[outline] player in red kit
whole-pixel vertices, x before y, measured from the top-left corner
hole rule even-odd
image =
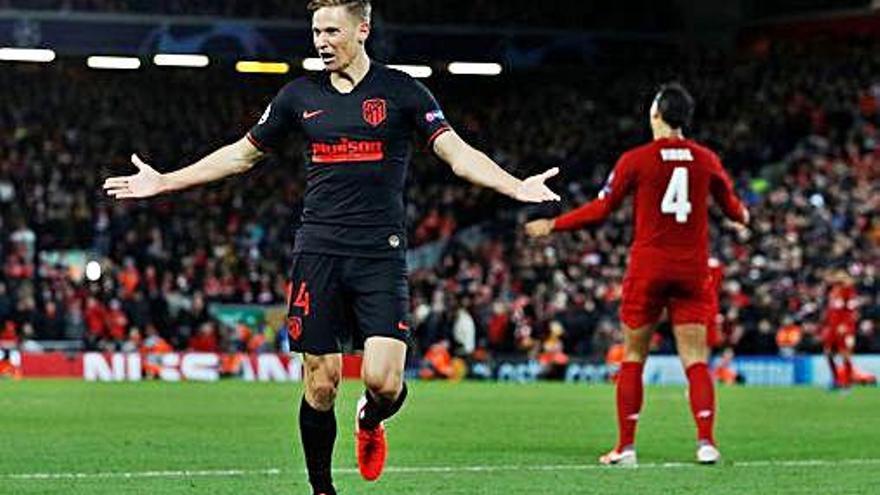
[[[828,296],[823,333],[822,337],[824,350],[830,367],[834,387],[846,389],[852,385],[853,373],[852,356],[855,344],[858,315],[858,295],[851,278],[843,271],[834,275]],[[842,358],[843,364],[842,370],[838,368],[836,361],[838,355]]]
[[[708,367],[707,322],[714,307],[708,259],[709,228],[708,211],[710,195],[731,220],[742,225],[748,224],[748,212],[736,195],[731,181],[716,154],[683,136],[683,127],[688,124],[693,112],[693,99],[681,85],[671,84],[660,89],[650,109],[650,119],[654,140],[623,154],[596,200],[554,219],[539,219],[524,226],[529,237],[544,237],[555,231],[572,230],[604,221],[631,193],[634,197],[635,232],[623,289],[620,315],[623,326],[625,353],[617,384],[617,400],[619,437],[617,445],[599,460],[605,464],[636,465],[635,432],[643,399],[643,368],[648,354],[652,334],[665,308],[673,326],[678,352],[688,377],[691,408],[698,430],[697,460],[702,463],[715,463],[720,457],[713,436],[715,409],[714,390]]]

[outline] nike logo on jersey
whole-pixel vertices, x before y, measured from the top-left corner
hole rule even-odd
[[[409,330],[410,329],[409,325],[402,321],[398,323],[398,329],[405,332]]]
[[[309,120],[314,118],[324,113],[324,110],[317,110],[315,111],[303,111],[303,112],[302,116],[303,120]]]

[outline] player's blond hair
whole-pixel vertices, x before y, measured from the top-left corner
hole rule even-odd
[[[371,18],[372,8],[370,0],[311,0],[307,6],[307,10],[312,13],[322,8],[342,6],[346,8],[349,13],[361,19],[365,22],[369,22]]]

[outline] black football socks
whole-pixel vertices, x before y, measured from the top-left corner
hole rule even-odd
[[[396,414],[402,407],[408,395],[408,389],[406,383],[404,382],[400,393],[397,399],[393,401],[389,401],[374,397],[372,393],[367,390],[365,394],[367,402],[359,421],[359,427],[363,429],[370,430],[375,429],[380,423]]]
[[[331,466],[333,450],[337,432],[335,413],[332,408],[325,412],[319,411],[310,406],[304,397],[301,403],[299,415],[300,432],[310,483],[315,494],[337,495],[332,483]]]

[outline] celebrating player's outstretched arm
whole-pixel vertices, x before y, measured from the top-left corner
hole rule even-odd
[[[559,201],[560,197],[544,184],[546,180],[555,176],[559,173],[559,168],[553,168],[542,173],[523,180],[518,179],[507,172],[483,153],[475,149],[463,140],[454,131],[450,130],[441,135],[434,141],[433,149],[437,156],[450,165],[455,174],[473,183],[494,189],[499,192],[522,202],[537,203],[547,201]]]
[[[237,142],[220,148],[192,165],[170,173],[162,174],[141,160],[136,154],[131,157],[132,164],[139,168],[136,175],[107,178],[103,186],[108,195],[118,199],[131,199],[146,198],[169,192],[176,191],[222,179],[226,177],[247,171],[263,158],[264,154],[247,139],[243,138]]]

